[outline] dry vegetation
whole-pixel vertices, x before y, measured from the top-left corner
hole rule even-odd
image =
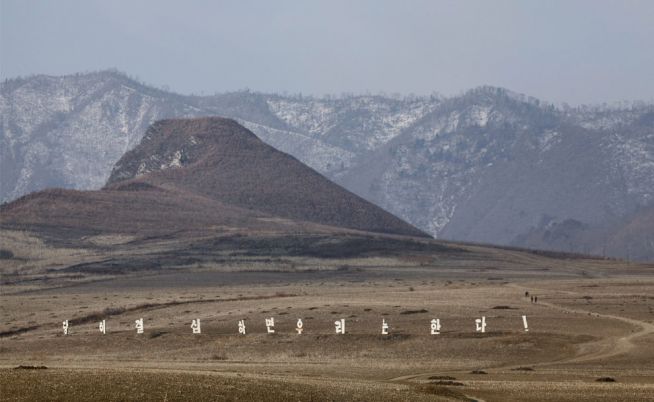
[[[204,233],[186,240],[159,238],[92,237],[78,249],[13,231],[5,244],[15,256],[2,261],[2,293],[0,301],[0,393],[5,400],[376,400],[501,400],[542,401],[651,400],[654,390],[654,280],[651,266],[596,259],[572,258],[439,242],[412,243],[403,238],[374,238],[353,234],[332,240],[321,235],[276,237],[249,234],[220,238]],[[489,324],[485,335],[474,332],[474,319],[483,315]],[[335,335],[333,321],[342,318],[347,320],[347,335]],[[441,318],[441,335],[429,336],[429,320]],[[189,323],[197,317],[202,320],[202,335],[192,335]],[[263,319],[275,316],[275,335],[267,334]],[[143,316],[146,333],[137,336],[132,323]],[[294,330],[297,318],[303,318],[306,332],[298,336]],[[237,321],[245,318],[248,335],[238,336]],[[389,336],[380,335],[382,318],[391,326]],[[70,336],[62,335],[61,320],[70,321]],[[101,335],[96,324],[105,318],[108,334]],[[12,274],[20,264],[31,267],[23,275]],[[521,317],[527,314],[531,331],[523,331]],[[536,304],[524,295],[526,291],[540,298]]]
[[[425,401],[452,400],[448,398],[432,398],[433,391],[423,394],[421,389],[390,384],[381,387],[355,381],[338,383],[314,382],[291,382],[244,375],[218,375],[206,372],[200,373],[163,372],[156,370],[51,370],[36,372],[25,372],[8,369],[4,370],[0,369],[1,392],[4,400],[73,400],[118,401],[132,400],[147,401],[214,401],[219,400],[236,401],[309,401],[332,400],[367,401],[377,400],[400,401]],[[439,395],[447,396],[455,393],[446,393],[441,389]]]

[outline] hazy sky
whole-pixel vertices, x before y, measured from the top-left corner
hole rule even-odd
[[[0,0],[0,65],[2,78],[39,73],[62,74],[115,67],[156,86],[168,85],[172,90],[184,93],[210,93],[249,88],[253,90],[311,94],[376,92],[429,94],[434,91],[447,95],[485,84],[500,86],[555,102],[592,103],[621,100],[654,100],[654,1],[548,0],[363,1],[359,0],[300,1],[140,1],[136,0],[68,1]]]

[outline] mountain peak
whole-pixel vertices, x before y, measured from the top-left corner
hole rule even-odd
[[[267,145],[251,132],[231,119],[209,117],[203,118],[162,120],[155,123],[148,129],[140,144],[117,162],[107,183],[105,190],[118,190],[128,184],[144,183],[155,187],[199,195],[226,204],[284,218],[360,230],[425,237],[424,233],[371,203],[335,184],[294,158]]]
[[[133,179],[147,173],[165,170],[171,168],[187,166],[216,157],[222,152],[232,152],[238,149],[243,150],[262,143],[255,135],[231,119],[216,117],[203,117],[201,118],[167,119],[155,122],[146,132],[139,146],[133,150],[126,153],[116,164],[108,180],[107,186],[119,181]]]

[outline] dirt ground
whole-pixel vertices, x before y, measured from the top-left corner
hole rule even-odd
[[[57,287],[4,285],[0,303],[0,397],[4,400],[348,400],[620,401],[654,400],[654,277],[649,270],[588,276],[592,269],[552,271],[526,275],[468,269],[456,271],[423,266],[393,268],[385,261],[369,261],[358,268],[315,272],[247,272],[204,269],[193,272],[121,276]],[[430,320],[438,318],[442,326],[440,335],[430,335]],[[475,319],[485,317],[487,325],[485,334],[475,331]],[[346,321],[346,335],[335,334],[334,320]],[[193,334],[190,321],[200,318],[202,334]],[[274,335],[267,333],[265,318],[275,317]],[[136,334],[133,321],[144,318],[144,334]],[[107,334],[100,334],[97,323],[106,319]],[[245,320],[246,335],[238,334],[239,320]],[[69,335],[63,335],[62,320],[69,320]],[[295,332],[298,318],[304,322],[303,334]],[[389,335],[381,335],[383,319],[389,326]],[[523,328],[522,315],[527,315],[529,332]]]

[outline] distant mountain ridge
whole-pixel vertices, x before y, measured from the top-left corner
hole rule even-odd
[[[339,184],[439,238],[555,249],[628,258],[654,259],[654,248],[649,241],[638,242],[638,252],[629,249],[615,236],[627,224],[632,234],[637,226],[640,238],[651,239],[654,227],[629,224],[639,212],[652,205],[654,194],[654,104],[638,103],[616,107],[556,107],[500,88],[482,87],[454,97],[419,97],[398,99],[381,96],[349,96],[337,98],[319,98],[240,92],[207,96],[180,96],[148,87],[116,72],[104,72],[60,77],[40,76],[5,82],[0,89],[0,114],[3,120],[0,136],[1,180],[0,196],[6,201],[33,190],[54,186],[84,189],[101,187],[109,177],[114,162],[137,144],[149,124],[161,118],[216,115],[234,118],[270,145],[292,155]],[[580,226],[558,226],[587,234],[561,237],[537,236],[540,231],[567,220],[580,222]]]

